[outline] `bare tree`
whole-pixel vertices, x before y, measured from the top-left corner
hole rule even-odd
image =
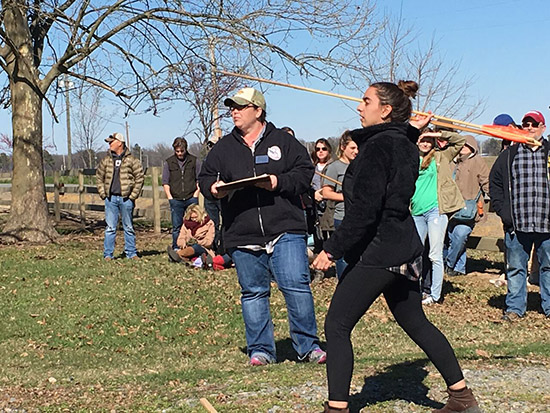
[[[102,105],[102,98],[103,90],[95,87],[91,87],[87,84],[81,82],[80,86],[73,93],[74,98],[72,101],[77,103],[74,106],[76,110],[73,116],[74,126],[73,136],[75,145],[77,151],[83,151],[86,155],[84,159],[85,165],[89,168],[95,167],[95,155],[99,148],[99,138],[105,129],[107,119],[115,117],[113,113],[107,114]]]
[[[111,2],[88,0],[2,0],[0,28],[0,63],[9,92],[0,92],[0,98],[11,105],[14,144],[13,151],[13,182],[10,218],[4,229],[4,240],[54,241],[57,234],[49,218],[44,188],[42,138],[42,108],[44,103],[56,118],[49,88],[62,73],[88,82],[111,92],[122,100],[128,112],[143,104],[155,114],[162,110],[162,104],[180,96],[173,89],[174,80],[187,76],[181,64],[191,58],[204,59],[210,38],[220,39],[227,48],[228,66],[224,69],[235,70],[246,62],[250,73],[268,72],[295,73],[346,82],[348,74],[362,73],[364,67],[359,63],[369,52],[369,45],[379,27],[372,15],[373,8],[367,1],[349,0],[289,0],[284,2],[237,0],[199,0],[191,3],[174,0],[115,0]],[[291,47],[296,36],[301,38],[301,47]]]
[[[419,32],[406,24],[402,16],[386,16],[386,23],[383,31],[377,42],[376,52],[369,55],[368,65],[374,81],[387,81],[396,82],[401,79],[415,80],[420,86],[414,109],[421,111],[429,110],[441,116],[451,117],[458,116],[464,120],[470,120],[482,114],[485,108],[485,99],[473,95],[474,76],[461,76],[460,62],[449,59],[438,51],[438,47],[434,37],[427,43],[423,43],[419,38]]]

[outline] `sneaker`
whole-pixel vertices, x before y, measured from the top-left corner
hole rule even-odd
[[[326,363],[326,352],[319,348],[315,348],[317,349],[312,350],[309,355],[308,357],[308,361],[312,363],[318,364],[322,364]]]
[[[108,257],[104,257],[104,261],[111,261],[114,259],[112,257],[106,256]]]
[[[428,297],[422,300],[422,304],[425,305],[431,305],[437,303],[437,302],[432,296],[428,296]]]
[[[269,358],[265,355],[260,353],[256,353],[251,356],[250,361],[250,365],[253,366],[264,366],[271,363],[270,362]]]
[[[213,269],[213,260],[209,253],[203,253],[201,256],[202,261],[204,269],[211,270]]]
[[[177,262],[181,262],[182,260],[178,253],[169,246],[167,247],[167,251],[170,261]]]
[[[503,316],[502,315],[502,320],[513,323],[514,322],[521,320],[522,316],[514,312],[505,312]]]
[[[134,256],[133,256],[129,259],[134,260],[140,260],[140,258],[136,255]]]
[[[445,274],[452,277],[459,276],[465,275],[453,269],[447,268],[447,269],[445,273],[447,273]]]

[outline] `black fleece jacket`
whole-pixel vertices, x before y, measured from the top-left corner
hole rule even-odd
[[[348,263],[353,264],[360,260],[367,267],[386,268],[411,262],[422,253],[423,248],[409,209],[411,197],[414,193],[419,167],[419,154],[415,144],[420,132],[409,124],[393,122],[376,125],[352,131],[352,138],[359,146],[359,154],[350,164],[345,175],[343,186],[346,213],[343,222],[324,245],[324,249],[337,259],[344,256]]]
[[[499,155],[490,171],[489,180],[489,191],[491,195],[491,206],[500,217],[505,231],[510,232],[514,232],[514,224],[512,212],[511,183],[511,169],[514,159],[518,152],[519,144],[516,144],[509,147]],[[542,142],[543,146],[540,150],[544,150],[545,158],[549,160],[548,165],[548,173],[550,177],[550,158],[549,158],[550,144],[545,138]]]
[[[276,128],[272,123],[267,123],[263,137],[256,145],[254,154],[244,142],[238,130],[234,128],[232,132],[224,137],[212,148],[204,162],[199,175],[199,185],[204,197],[214,200],[210,190],[211,185],[215,182],[219,173],[220,181],[229,182],[266,173],[276,175],[278,180],[277,188],[272,192],[256,187],[248,187],[237,190],[220,200],[223,220],[223,237],[226,249],[244,245],[264,245],[284,232],[306,234],[306,224],[300,196],[308,190],[314,171],[314,167],[304,146],[286,132]]]

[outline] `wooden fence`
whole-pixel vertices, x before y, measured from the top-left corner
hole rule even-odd
[[[82,170],[64,171],[64,175],[78,176],[78,184],[76,191],[78,194],[78,203],[62,203],[60,200],[61,194],[73,191],[73,187],[65,187],[60,181],[61,174],[60,171],[54,171],[53,176],[53,185],[46,185],[46,192],[54,192],[54,203],[49,202],[48,206],[53,209],[53,213],[56,221],[60,221],[61,210],[78,210],[81,223],[86,225],[86,211],[104,212],[104,204],[87,204],[85,201],[85,194],[98,194],[96,185],[84,185],[85,176],[95,176],[95,169],[80,169]],[[170,220],[170,210],[161,210],[161,199],[166,199],[166,195],[158,183],[160,174],[160,167],[153,167],[146,170],[145,174],[152,177],[152,183],[151,190],[147,189],[142,190],[141,198],[152,199],[152,208],[137,208],[133,211],[135,216],[146,216],[153,219],[155,232],[160,234],[161,228],[161,219]],[[474,232],[469,238],[467,245],[468,248],[489,251],[504,252],[504,241],[502,237],[496,236],[476,236]],[[486,211],[490,211],[490,206],[488,202],[486,205]],[[199,201],[203,205],[202,194]]]
[[[96,169],[79,169],[81,170],[63,171],[53,171],[53,184],[46,184],[46,192],[49,193],[53,192],[53,202],[48,202],[48,206],[53,212],[56,222],[59,222],[61,218],[61,210],[77,210],[82,224],[86,225],[86,211],[103,212],[105,208],[103,203],[99,204],[85,202],[85,195],[90,194],[99,194],[96,185],[85,185],[85,176],[95,176]],[[148,216],[152,218],[154,225],[154,231],[159,234],[161,230],[161,218],[169,219],[170,215],[169,211],[161,211],[161,199],[166,199],[166,195],[159,184],[160,167],[152,167],[145,171],[145,176],[152,176],[152,181],[151,190],[147,189],[142,190],[141,198],[152,198],[152,208],[135,208],[134,212],[134,216]],[[61,181],[61,174],[68,176],[78,176],[78,184],[76,189],[72,186],[65,186]],[[61,196],[67,193],[78,193],[78,203],[73,203],[61,202]],[[4,193],[12,189],[5,188]],[[8,204],[8,201],[3,201],[2,204]],[[3,179],[12,177],[10,176]]]

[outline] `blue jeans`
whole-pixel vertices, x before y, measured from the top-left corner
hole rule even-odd
[[[340,258],[335,262],[336,270],[336,274],[338,279],[341,279],[342,275],[344,271],[348,265],[344,258]],[[343,220],[334,219],[334,228],[336,229],[341,225],[342,221]]]
[[[421,215],[413,216],[417,231],[422,242],[425,243],[426,237],[428,237],[430,246],[429,253],[429,258],[432,264],[432,281],[430,294],[436,302],[441,298],[441,293],[443,281],[444,266],[443,263],[443,248],[448,220],[448,216],[444,214],[440,215],[438,207],[435,207]]]
[[[181,228],[183,224],[183,218],[187,207],[193,204],[197,204],[198,200],[195,196],[186,200],[181,200],[173,199],[169,200],[170,209],[171,213],[172,233],[172,249],[178,249],[177,240],[179,236]]]
[[[516,232],[514,235],[507,232],[505,234],[505,243],[507,259],[507,266],[506,270],[508,291],[506,297],[506,312],[513,312],[521,316],[525,314],[527,307],[527,274],[528,262],[533,245],[535,246],[540,266],[539,276],[541,303],[542,309],[546,315],[550,315],[550,234]]]
[[[264,251],[254,251],[247,249],[232,249],[231,254],[236,267],[238,278],[241,288],[241,298],[242,310],[245,327],[248,355],[263,354],[272,361],[276,361],[276,351],[274,339],[273,325],[270,313],[270,284],[272,275],[285,299],[287,308],[291,339],[294,347],[300,359],[304,358],[313,350],[319,348],[313,298],[310,288],[310,275],[306,250],[306,235],[285,233],[276,243],[271,255]]]
[[[446,253],[446,260],[445,258],[446,266],[462,274],[466,274],[466,261],[467,257],[466,252],[466,242],[473,229],[473,228],[468,225],[462,224],[454,224],[452,220],[449,225],[448,234],[449,244]]]
[[[122,224],[124,233],[125,249],[125,254],[127,258],[131,258],[137,255],[135,237],[135,233],[132,220],[134,207],[134,202],[128,198],[124,198],[120,196],[112,196],[105,199],[105,219],[106,225],[104,243],[104,257],[114,258],[114,253],[117,228],[120,215],[122,218]]]

